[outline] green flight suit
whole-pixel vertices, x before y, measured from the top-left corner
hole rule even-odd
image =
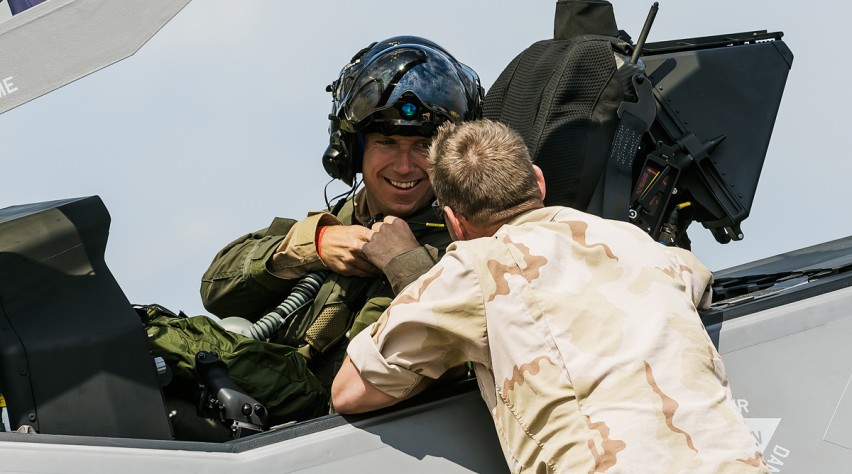
[[[201,294],[205,308],[219,317],[239,316],[255,321],[277,306],[289,293],[300,277],[312,271],[325,269],[317,254],[314,239],[318,226],[339,224],[350,225],[364,225],[369,221],[364,190],[344,204],[337,216],[324,212],[311,214],[303,221],[276,218],[268,228],[240,237],[218,253],[202,279]],[[385,276],[371,278],[353,277],[331,274],[305,315],[284,331],[276,341],[287,345],[300,347],[300,353],[308,359],[307,367],[327,391],[344,357],[349,339],[380,316],[394,295],[431,268],[440,258],[451,239],[443,224],[437,222],[430,205],[405,218],[421,246],[394,258],[382,269]]]

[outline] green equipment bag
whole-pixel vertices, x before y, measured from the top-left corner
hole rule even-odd
[[[225,330],[214,319],[203,316],[187,317],[182,313],[176,314],[158,305],[136,306],[147,332],[152,355],[162,357],[173,371],[174,379],[171,395],[193,400],[198,382],[195,366],[195,355],[200,351],[216,352],[228,368],[229,377],[245,392],[267,408],[271,425],[314,418],[328,413],[329,397],[313,374],[307,369],[305,359],[293,347],[256,340]]]

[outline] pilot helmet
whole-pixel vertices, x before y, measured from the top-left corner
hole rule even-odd
[[[459,62],[445,50],[433,42],[423,38],[411,36],[399,36],[375,43],[359,51],[341,71],[339,77],[327,89],[333,95],[333,106],[330,116],[329,145],[323,157],[323,166],[330,176],[352,185],[355,174],[361,171],[364,133],[381,133],[387,135],[432,136],[439,126],[447,121],[458,122],[481,117],[483,91],[477,74],[469,67]]]

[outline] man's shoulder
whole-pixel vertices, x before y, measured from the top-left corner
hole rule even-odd
[[[580,216],[585,214],[572,208],[563,206],[548,206],[529,210],[513,218],[504,226],[499,230],[510,229],[513,227],[529,225],[533,225],[537,223],[550,222],[567,218],[571,216]]]
[[[570,230],[564,223],[586,221],[586,216],[593,217],[569,207],[551,206],[531,210],[517,216],[509,222],[498,229],[495,233],[492,240],[505,243],[523,241],[534,241],[545,237],[549,232],[554,231],[558,233],[563,233]]]
[[[668,248],[657,242],[644,231],[632,223],[604,218],[568,207],[551,206],[530,211],[514,219],[495,233],[493,240],[516,246],[523,245],[533,250],[541,246],[552,251],[554,242],[560,242],[567,245],[588,248],[602,245],[609,249],[629,255],[633,253],[677,256],[689,261],[696,260],[688,250]]]
[[[656,243],[653,239],[644,231],[632,223],[604,218],[569,207],[559,206],[551,206],[528,212],[523,220],[511,223],[525,230],[538,228],[555,230],[561,233],[568,233],[575,239],[585,240],[587,236],[609,241],[628,241],[641,244]],[[513,232],[513,226],[505,226],[505,232]]]
[[[523,239],[515,238],[507,233],[496,233],[492,236],[462,241],[454,241],[447,249],[447,257],[459,262],[463,268],[471,269],[479,267],[483,271],[487,271],[496,264],[511,265],[515,259],[513,255],[517,253],[515,248],[518,241],[522,243]]]

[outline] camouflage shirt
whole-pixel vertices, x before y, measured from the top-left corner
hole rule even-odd
[[[470,360],[474,364],[481,393],[493,417],[506,459],[513,472],[657,472],[676,473],[767,472],[755,441],[733,401],[722,362],[701,322],[696,308],[709,303],[711,274],[690,252],[658,244],[632,224],[605,220],[568,208],[549,207],[528,212],[502,227],[493,237],[453,243],[440,263],[401,292],[377,323],[354,339],[347,351],[363,377],[382,392],[402,398],[425,377],[436,378],[448,369]]]

